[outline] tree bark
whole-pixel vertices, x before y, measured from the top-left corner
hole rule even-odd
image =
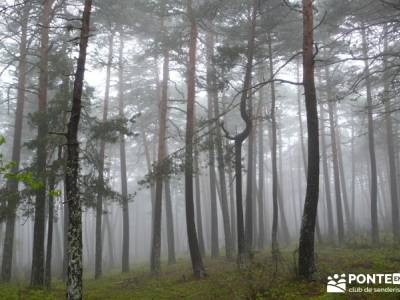
[[[314,46],[314,42],[313,33],[314,29],[313,20],[313,13],[312,0],[302,0],[303,8],[303,82],[305,95],[307,119],[308,139],[308,159],[307,182],[306,194],[300,235],[299,248],[299,275],[304,278],[311,279],[315,270],[314,251],[314,237],[317,214],[319,187],[319,135],[318,120],[317,103],[314,76],[314,56],[313,52]]]
[[[160,271],[161,239],[161,227],[162,205],[162,196],[163,182],[164,180],[167,163],[166,158],[166,136],[167,116],[168,94],[169,68],[169,51],[165,47],[164,51],[163,76],[162,89],[159,110],[159,130],[158,153],[156,176],[156,185],[153,218],[153,227],[151,257],[151,272],[157,275]]]
[[[165,178],[165,186],[166,212],[167,232],[168,254],[168,264],[175,264],[176,262],[175,247],[175,240],[173,222],[172,202],[171,195],[171,187],[169,178]]]
[[[367,37],[364,24],[362,24],[362,28],[361,32],[362,38],[362,48],[364,59],[365,57],[364,63],[365,67],[364,71],[366,87],[367,97],[367,105],[368,127],[368,140],[370,161],[371,181],[371,224],[371,230],[372,244],[376,246],[379,242],[378,211],[377,192],[377,171],[375,150],[374,125],[373,114],[372,91],[370,79],[370,72],[368,58],[368,50]]]
[[[21,20],[21,34],[19,48],[20,57],[19,58],[18,73],[17,96],[17,103],[14,127],[14,132],[12,152],[12,161],[16,164],[12,170],[13,173],[18,172],[20,163],[22,131],[25,97],[25,93],[27,70],[27,55],[28,51],[27,42],[27,36],[29,17],[31,8],[31,4],[28,0],[24,5]],[[13,252],[14,238],[16,215],[16,211],[18,206],[18,183],[14,180],[10,180],[6,183],[10,198],[7,203],[7,210],[5,234],[3,248],[1,279],[4,282],[10,282],[12,270]]]
[[[51,9],[55,0],[42,0],[42,13],[40,17],[41,30],[40,45],[39,80],[38,105],[38,112],[40,115],[38,127],[37,142],[37,159],[36,163],[37,167],[37,178],[41,181],[42,185],[35,193],[36,198],[35,205],[34,231],[31,278],[31,286],[36,287],[44,286],[44,273],[45,251],[44,247],[45,229],[46,174],[47,144],[48,133],[47,106],[48,71],[49,51],[49,27],[51,20]]]
[[[392,230],[395,242],[398,243],[400,240],[400,232],[398,199],[397,174],[397,169],[394,149],[393,132],[393,125],[391,113],[391,101],[389,93],[389,80],[388,67],[387,56],[384,55],[383,58],[384,76],[383,80],[384,88],[383,94],[384,98],[385,112],[386,137],[387,141],[387,147],[389,162],[390,193],[391,202],[392,224]],[[385,25],[384,32],[384,52],[388,52],[387,28]]]
[[[195,176],[195,183],[196,215],[196,224],[199,246],[202,257],[205,257],[206,253],[205,247],[203,230],[202,213],[202,207],[201,203],[202,203],[200,178],[198,160],[199,162],[199,154],[197,149],[197,145],[194,145],[195,159],[194,163],[194,167],[196,171]]]
[[[82,27],[80,36],[79,55],[74,83],[72,107],[68,125],[67,138],[67,171],[65,175],[66,191],[69,213],[68,242],[69,255],[67,281],[67,293],[66,298],[69,300],[82,300],[82,294],[82,212],[80,199],[78,182],[79,168],[79,154],[78,131],[81,112],[81,99],[83,87],[87,48],[90,31],[90,17],[92,4],[92,0],[85,0],[82,22]]]
[[[330,185],[329,167],[328,166],[327,153],[325,125],[325,117],[323,104],[320,101],[320,122],[321,142],[322,158],[323,172],[325,192],[325,196],[327,207],[327,220],[328,238],[329,242],[333,242],[334,234],[333,212]]]
[[[193,153],[195,110],[195,88],[196,66],[196,55],[198,31],[196,21],[192,7],[192,0],[187,0],[187,10],[190,21],[190,33],[189,56],[187,75],[187,121],[186,128],[185,151],[185,194],[186,216],[187,229],[189,248],[194,276],[198,278],[205,276],[205,271],[199,247],[196,229],[194,213],[193,188]]]
[[[334,115],[334,105],[332,97],[330,78],[329,66],[326,66],[325,69],[326,80],[327,94],[328,107],[329,117],[330,130],[331,140],[332,154],[332,158],[334,177],[334,181],[336,201],[337,222],[338,228],[338,238],[339,244],[342,244],[344,240],[344,228],[343,213],[341,193],[340,180],[337,145],[337,140],[336,135]]]
[[[127,172],[126,159],[125,136],[122,134],[120,134],[120,164],[121,184],[122,206],[122,221],[123,225],[122,244],[122,272],[129,272],[130,267],[129,252],[129,238],[130,234],[129,221],[128,190],[127,183]],[[124,81],[124,61],[123,57],[124,43],[124,39],[122,30],[121,29],[120,36],[119,60],[118,87],[119,111],[119,116],[121,119],[125,118],[124,109]]]
[[[105,185],[104,174],[104,170],[105,150],[106,142],[103,138],[100,141],[99,163],[98,176],[98,184],[97,188],[99,189],[97,197],[96,208],[96,237],[95,268],[95,279],[101,278],[102,274],[102,258],[103,254],[102,239],[102,232],[103,202],[103,190]],[[106,82],[104,102],[103,111],[103,117],[102,122],[105,123],[108,118],[109,102],[110,86],[111,72],[111,68],[113,61],[113,51],[114,31],[112,31],[109,36],[109,46],[107,64],[107,69]]]
[[[50,195],[48,198],[48,219],[47,242],[46,256],[45,267],[45,271],[44,286],[49,290],[51,286],[51,277],[52,271],[51,264],[52,256],[53,236],[54,214],[54,196]],[[55,176],[56,176],[55,172],[51,172],[49,180],[49,190],[54,192],[55,186]]]

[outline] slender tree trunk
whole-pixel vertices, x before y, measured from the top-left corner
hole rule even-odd
[[[300,133],[301,151],[303,162],[305,176],[307,176],[307,161],[305,145],[304,140],[304,133],[302,117],[302,113],[301,94],[301,88],[299,85],[297,88],[297,92],[298,112],[298,116],[300,129]],[[300,82],[300,58],[297,62],[297,69],[296,67],[297,73],[297,81]]]
[[[166,213],[167,231],[168,253],[168,264],[176,264],[175,245],[174,229],[173,222],[172,202],[171,195],[171,187],[169,178],[165,178],[165,185]]]
[[[277,157],[277,137],[276,114],[276,105],[275,86],[273,81],[271,84],[271,145],[271,154],[272,176],[272,191],[273,209],[272,230],[272,234],[271,238],[272,244],[272,252],[275,260],[279,252],[278,237],[278,180]],[[273,67],[272,46],[272,37],[270,32],[268,32],[268,39],[269,61],[269,68],[271,79],[274,73]]]
[[[199,154],[197,149],[197,145],[194,145],[195,158],[194,163],[194,167],[196,171],[195,176],[195,183],[196,215],[196,224],[199,246],[201,254],[203,258],[206,254],[204,239],[203,229],[202,214],[202,207],[201,203],[202,203],[200,180],[199,167],[198,163],[199,159]]]
[[[260,89],[259,96],[259,112],[258,116],[259,118],[258,125],[259,123],[258,134],[258,198],[258,228],[259,232],[258,236],[257,245],[258,249],[263,249],[265,245],[265,238],[264,240],[265,235],[264,214],[264,179],[265,181],[264,174],[264,126],[263,117],[264,107],[263,102],[264,100],[263,89]]]
[[[232,241],[232,245],[233,251],[235,248],[237,243],[236,239],[237,235],[236,213],[235,202],[234,181],[233,175],[232,168],[231,166],[228,166],[228,175],[229,185],[230,205],[230,209],[231,225]]]
[[[388,67],[387,56],[383,55],[384,79],[384,90],[383,94],[384,98],[386,131],[387,147],[389,162],[390,193],[391,202],[392,224],[392,230],[394,237],[394,241],[398,243],[400,240],[400,232],[399,215],[397,181],[396,177],[397,175],[397,169],[394,149],[393,132],[393,125],[391,111],[391,101],[389,93],[389,76]],[[384,52],[388,52],[387,28],[385,25],[384,42]]]
[[[373,114],[372,91],[370,79],[370,74],[368,58],[368,50],[367,37],[364,25],[363,23],[361,32],[362,36],[362,48],[364,59],[365,69],[364,71],[366,87],[367,97],[367,104],[368,126],[368,140],[370,160],[371,180],[371,234],[373,246],[379,244],[379,231],[377,209],[378,211],[377,192],[377,171],[375,150],[374,125]]]
[[[82,300],[82,294],[82,212],[80,199],[78,182],[79,168],[79,154],[78,131],[81,112],[81,99],[83,87],[87,48],[90,31],[90,17],[92,4],[92,0],[85,0],[82,22],[79,49],[79,55],[74,83],[72,107],[68,125],[67,138],[67,171],[65,175],[66,191],[69,213],[68,242],[69,255],[67,281],[67,293],[66,298],[69,300]]]
[[[319,187],[319,137],[318,120],[317,103],[314,76],[314,56],[313,52],[314,46],[313,30],[314,32],[312,0],[303,0],[303,82],[305,95],[307,119],[308,139],[308,159],[307,182],[306,194],[301,228],[299,246],[299,275],[307,279],[311,279],[315,270],[314,253],[314,237],[317,214]]]
[[[215,140],[218,168],[218,172],[220,184],[220,199],[224,230],[225,241],[226,257],[229,259],[233,257],[233,245],[231,228],[229,216],[229,211],[227,193],[227,188],[225,172],[225,165],[222,141],[221,129],[219,127],[215,128],[214,118],[219,119],[219,112],[218,93],[216,85],[216,73],[214,63],[214,49],[215,39],[212,33],[208,32],[207,35],[207,75],[208,97],[208,115],[210,136],[215,139],[210,138],[210,148],[214,148],[213,143]]]
[[[330,184],[329,168],[328,166],[327,153],[325,125],[325,117],[323,104],[320,101],[320,124],[321,140],[322,160],[324,180],[325,193],[325,197],[327,206],[328,239],[331,243],[334,238],[334,231],[333,214]]]
[[[49,27],[51,20],[51,9],[55,0],[42,0],[42,13],[40,18],[41,30],[40,44],[39,81],[38,104],[38,112],[40,115],[38,127],[37,142],[37,178],[41,181],[42,185],[36,192],[34,227],[31,280],[31,286],[43,286],[44,282],[44,273],[45,251],[44,247],[45,233],[45,218],[46,184],[47,137],[48,133],[47,108],[48,68],[49,54]]]
[[[252,123],[251,129],[249,135],[247,156],[248,160],[247,165],[247,175],[246,194],[245,227],[245,237],[246,251],[250,253],[253,248],[253,210],[254,202],[253,204],[254,192],[253,188],[254,164],[254,142],[255,128],[253,119],[253,104],[251,99],[252,97],[250,94],[248,104],[248,113]]]
[[[242,120],[245,122],[246,126],[244,130],[233,137],[229,136],[229,134],[224,128],[227,138],[235,141],[235,165],[236,187],[236,194],[237,226],[238,256],[238,263],[239,269],[243,269],[247,266],[248,254],[246,247],[244,222],[243,217],[242,183],[242,144],[251,132],[252,122],[247,110],[248,104],[248,100],[250,100],[251,90],[251,84],[253,65],[255,46],[255,42],[257,14],[257,0],[254,0],[251,17],[251,23],[247,48],[247,61],[244,81],[240,104],[240,112]]]
[[[193,153],[195,110],[195,88],[196,66],[196,58],[197,40],[198,34],[196,21],[192,7],[192,0],[187,0],[187,9],[190,21],[190,33],[189,56],[187,75],[187,120],[186,129],[185,152],[185,194],[186,216],[187,229],[189,248],[194,276],[198,278],[205,276],[205,272],[199,247],[196,229],[194,213],[193,188]]]
[[[156,185],[153,219],[153,227],[151,257],[151,272],[157,275],[160,271],[161,238],[161,227],[162,205],[162,193],[165,168],[166,164],[166,136],[167,116],[168,94],[169,68],[169,51],[165,47],[164,52],[163,75],[162,89],[159,110],[159,134],[158,153]]]
[[[28,51],[27,46],[27,36],[28,24],[31,7],[31,4],[28,0],[24,5],[21,20],[21,34],[19,48],[20,57],[19,58],[18,73],[17,96],[17,103],[14,127],[14,133],[12,153],[12,160],[15,164],[15,165],[12,171],[14,173],[18,172],[20,163],[22,131],[25,96],[25,91],[27,71],[27,55]],[[5,235],[4,240],[2,261],[1,280],[4,282],[9,282],[11,278],[13,256],[14,234],[15,230],[16,212],[18,204],[18,183],[14,180],[9,180],[7,183],[7,190],[8,188],[10,198],[7,202],[7,209]]]
[[[100,151],[99,155],[100,163],[98,173],[98,187],[99,191],[97,196],[96,209],[96,243],[95,266],[95,279],[101,278],[102,274],[102,256],[103,251],[102,246],[102,232],[103,202],[103,191],[105,183],[104,176],[104,171],[105,149],[106,143],[104,139],[101,139],[100,144]],[[107,69],[106,82],[104,102],[103,113],[103,123],[107,122],[108,116],[109,97],[110,91],[111,68],[113,61],[113,51],[114,31],[112,31],[109,36],[109,48],[107,64]]]
[[[127,172],[126,159],[125,136],[122,134],[120,134],[120,164],[121,184],[122,206],[122,221],[123,225],[122,244],[122,272],[129,272],[130,267],[129,252],[129,238],[130,234],[129,221],[128,190],[127,183]],[[123,94],[124,86],[123,82],[124,78],[124,61],[123,57],[124,43],[124,39],[122,30],[121,29],[120,36],[119,60],[118,87],[119,111],[119,116],[121,119],[125,118],[124,109],[124,92]]]
[[[51,286],[51,278],[52,270],[51,266],[52,256],[53,236],[54,214],[54,196],[50,195],[48,199],[48,220],[47,243],[46,255],[45,268],[45,274],[44,283],[45,287],[49,289]],[[50,191],[54,191],[55,187],[55,178],[56,174],[54,172],[50,174],[49,183],[49,189]]]
[[[332,158],[334,177],[334,181],[336,201],[337,222],[338,228],[338,238],[339,244],[342,244],[344,240],[344,228],[343,213],[341,193],[340,186],[340,179],[338,157],[337,144],[334,115],[334,105],[333,101],[335,101],[332,97],[330,78],[329,66],[326,66],[325,69],[326,80],[327,94],[328,107],[329,117],[330,130],[331,140],[332,154]]]

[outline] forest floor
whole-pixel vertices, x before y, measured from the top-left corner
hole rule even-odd
[[[131,273],[123,274],[113,273],[105,275],[101,280],[86,279],[84,283],[84,299],[92,300],[143,299],[235,299],[358,299],[400,299],[400,293],[364,293],[326,294],[327,277],[336,273],[370,274],[377,273],[400,273],[400,250],[389,246],[382,246],[378,248],[371,248],[364,244],[355,243],[342,248],[325,247],[319,246],[317,250],[317,265],[318,271],[315,281],[310,283],[297,279],[295,275],[296,270],[294,258],[296,254],[292,249],[284,249],[278,267],[278,272],[274,275],[275,266],[272,262],[270,252],[261,252],[255,253],[252,264],[247,271],[238,272],[235,262],[228,262],[222,257],[214,260],[206,259],[205,264],[208,275],[205,279],[197,280],[192,277],[190,263],[186,260],[178,260],[177,264],[171,266],[163,265],[161,274],[158,278],[151,277],[148,271],[148,267],[142,266],[135,268]],[[23,284],[16,284],[0,285],[0,299],[33,299],[38,300],[65,299],[65,288],[61,282],[55,282],[52,291],[33,290],[28,288]]]

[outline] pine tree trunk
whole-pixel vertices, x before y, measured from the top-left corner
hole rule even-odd
[[[47,243],[46,255],[45,268],[45,274],[44,283],[45,287],[49,289],[51,286],[51,278],[52,270],[51,266],[52,256],[53,236],[54,214],[54,196],[50,195],[48,199],[48,220]],[[49,190],[54,192],[55,188],[55,178],[56,174],[53,172],[50,176],[49,181]]]
[[[394,149],[393,132],[393,125],[391,111],[391,101],[389,93],[389,76],[388,67],[387,56],[383,55],[384,77],[384,91],[383,91],[385,110],[385,119],[386,131],[387,147],[389,162],[390,193],[391,202],[392,224],[392,230],[395,242],[400,242],[400,229],[398,199],[397,174],[397,169]],[[384,52],[388,52],[387,28],[385,25],[384,34]]]
[[[157,169],[154,209],[153,214],[153,227],[151,257],[151,272],[157,275],[160,271],[161,239],[161,227],[162,205],[162,201],[163,179],[166,166],[166,136],[167,116],[168,94],[169,68],[169,53],[168,49],[164,49],[163,76],[162,88],[160,101],[159,122],[159,135]]]
[[[278,254],[279,250],[278,239],[278,218],[279,220],[278,211],[278,180],[277,157],[277,139],[276,116],[276,105],[275,86],[274,82],[271,82],[271,146],[271,154],[272,176],[272,195],[273,207],[272,230],[271,236],[272,246],[272,252],[275,259]],[[268,39],[269,61],[269,66],[270,76],[272,77],[274,73],[273,65],[272,48],[272,38],[270,32],[268,32]]]
[[[253,178],[254,174],[254,142],[255,128],[253,119],[253,109],[252,96],[249,96],[248,107],[248,113],[252,123],[251,129],[249,135],[247,156],[248,160],[247,165],[247,173],[246,196],[246,207],[245,212],[246,216],[245,221],[245,237],[246,251],[250,253],[253,248],[253,216],[254,196],[253,183],[256,178]]]
[[[231,227],[229,213],[226,178],[225,173],[225,165],[222,141],[221,129],[218,126],[216,129],[213,120],[214,118],[219,119],[219,112],[218,93],[216,85],[216,73],[214,63],[214,55],[215,39],[212,33],[208,32],[207,35],[207,75],[208,97],[208,108],[209,106],[208,115],[210,136],[215,138],[210,140],[211,142],[210,147],[215,141],[218,167],[218,172],[220,184],[220,199],[224,230],[225,241],[226,257],[229,259],[233,257],[233,247]]]
[[[102,230],[103,204],[103,190],[105,185],[104,174],[105,148],[106,144],[104,139],[101,139],[100,142],[99,163],[97,189],[98,187],[98,192],[96,206],[96,238],[95,265],[95,279],[101,278],[102,274],[102,261],[103,253]],[[103,111],[103,117],[102,122],[105,123],[108,118],[109,97],[110,91],[111,68],[113,61],[113,50],[114,32],[111,32],[109,38],[109,48],[107,64],[107,69],[106,82],[104,102]]]
[[[377,171],[375,151],[374,124],[373,114],[372,91],[370,79],[370,74],[368,58],[368,51],[367,38],[364,25],[363,23],[361,32],[362,36],[362,48],[364,59],[365,69],[364,73],[366,85],[367,98],[368,132],[368,140],[370,161],[371,179],[371,196],[371,230],[372,244],[376,246],[379,242],[378,212],[377,191]]]
[[[203,230],[202,213],[202,207],[201,203],[202,203],[200,178],[198,160],[199,162],[199,154],[197,149],[197,145],[194,145],[195,158],[194,163],[194,167],[196,171],[195,176],[195,188],[196,210],[196,223],[197,233],[200,251],[202,257],[205,257],[206,253],[205,247]]]
[[[123,225],[122,244],[122,272],[129,272],[130,267],[129,252],[129,238],[130,234],[129,221],[128,190],[127,183],[127,174],[126,157],[125,138],[123,134],[120,134],[120,162],[121,184],[122,206],[122,221]],[[123,94],[124,86],[123,82],[124,78],[124,61],[123,56],[124,44],[124,40],[122,30],[120,33],[119,64],[118,87],[119,111],[119,118],[125,118],[124,109],[124,92]]]
[[[82,212],[80,199],[78,182],[79,168],[79,154],[78,131],[81,112],[81,99],[83,87],[87,48],[90,31],[90,17],[92,4],[92,0],[85,0],[85,3],[82,20],[82,27],[80,36],[79,55],[74,83],[72,107],[68,125],[67,140],[67,171],[65,175],[66,191],[69,212],[68,243],[69,255],[67,281],[67,300],[82,300],[82,294]]]
[[[194,212],[193,189],[193,152],[194,132],[195,110],[195,96],[196,58],[197,40],[198,34],[196,20],[192,8],[192,0],[187,0],[187,9],[190,21],[190,33],[189,56],[187,75],[187,121],[186,128],[185,151],[185,197],[186,215],[187,231],[189,247],[194,276],[198,278],[205,276],[205,272],[199,247],[196,229]]]
[[[317,103],[314,76],[314,56],[313,51],[314,47],[313,30],[314,32],[312,0],[303,0],[303,82],[305,95],[307,119],[308,139],[308,159],[307,182],[306,194],[303,213],[299,245],[299,275],[304,278],[311,279],[315,271],[314,250],[314,237],[317,214],[319,187],[319,135],[318,120]]]
[[[168,264],[176,264],[175,245],[174,229],[173,222],[172,202],[171,195],[171,187],[169,178],[166,178],[164,184],[165,182],[165,192],[166,206],[165,204],[166,212],[167,233],[168,253]]]
[[[28,0],[24,5],[21,20],[21,34],[19,48],[18,80],[17,89],[17,103],[14,128],[14,132],[12,152],[12,160],[15,164],[12,173],[18,172],[20,163],[21,145],[24,109],[26,80],[27,72],[27,34],[29,17],[31,8],[31,4]],[[4,240],[2,261],[1,280],[4,282],[9,282],[11,278],[12,268],[13,254],[14,236],[16,216],[16,212],[18,204],[18,183],[14,180],[9,180],[7,183],[7,189],[11,198],[7,203],[7,209],[5,235]]]
[[[334,231],[333,214],[330,184],[329,168],[328,166],[327,153],[325,125],[325,116],[323,104],[320,101],[320,122],[321,142],[322,158],[323,172],[325,192],[325,196],[327,207],[327,220],[328,238],[329,242],[333,242],[334,236]]]
[[[340,182],[339,165],[338,161],[337,142],[335,126],[334,113],[333,105],[334,107],[332,96],[330,80],[329,66],[326,66],[325,69],[327,93],[328,108],[331,140],[332,154],[332,158],[334,177],[334,181],[336,201],[337,222],[338,228],[338,238],[339,244],[342,244],[344,240],[344,227],[342,202]]]
[[[46,170],[47,148],[48,129],[47,114],[47,90],[48,86],[49,36],[49,27],[51,19],[51,8],[55,0],[43,0],[42,5],[42,13],[40,18],[41,30],[40,44],[39,81],[38,104],[38,112],[40,115],[38,127],[37,142],[37,177],[41,182],[43,186],[36,191],[34,226],[34,232],[32,260],[31,282],[31,286],[43,286],[44,282],[44,273],[45,251],[44,247],[45,233],[45,218],[46,184]]]
[[[264,174],[264,126],[263,117],[264,107],[263,102],[264,100],[263,89],[260,89],[259,96],[259,110],[258,115],[259,119],[258,126],[259,124],[258,133],[258,198],[258,230],[259,232],[257,241],[257,245],[258,249],[263,249],[265,245],[265,241],[264,239],[265,235],[264,214],[264,179],[265,181]]]

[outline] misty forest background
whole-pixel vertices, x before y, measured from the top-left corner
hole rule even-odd
[[[400,266],[399,243],[400,116],[399,112],[400,46],[399,42],[400,6],[396,0],[217,0],[94,0],[0,0],[0,237],[1,273],[0,295],[5,299],[60,299],[124,299],[206,299],[283,299],[287,296],[309,297],[324,295],[327,274],[360,270],[387,272]]]

